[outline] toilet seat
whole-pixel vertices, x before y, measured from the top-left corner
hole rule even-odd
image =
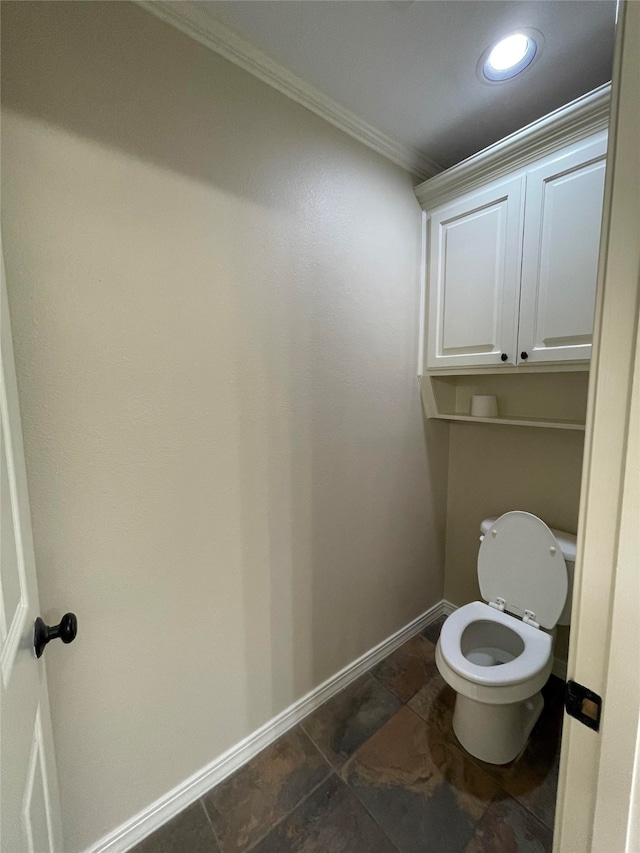
[[[442,627],[439,643],[442,655],[448,665],[463,678],[480,685],[500,687],[516,684],[530,680],[540,673],[548,664],[552,647],[552,639],[550,635],[490,606],[480,602],[473,602],[458,609],[447,618]],[[473,663],[464,656],[461,647],[461,642],[464,631],[471,623],[480,621],[491,622],[505,626],[519,636],[525,645],[522,653],[509,662],[494,666],[482,666]]]

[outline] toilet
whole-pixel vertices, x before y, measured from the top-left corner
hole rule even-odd
[[[444,621],[436,651],[436,663],[442,677],[456,692],[453,729],[461,745],[473,756],[493,764],[505,764],[516,758],[523,749],[543,707],[542,688],[551,673],[556,624],[569,625],[576,546],[576,536],[550,527],[534,515],[519,510],[482,521],[478,565],[478,580],[483,600],[461,606]]]

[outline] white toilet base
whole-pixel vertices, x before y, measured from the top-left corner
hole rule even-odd
[[[488,704],[469,698],[458,693],[456,697],[453,718],[453,729],[461,745],[472,755],[486,762],[499,765],[508,763],[518,756],[526,744],[530,733],[541,713],[544,703],[541,693],[537,692],[527,700],[508,704]]]

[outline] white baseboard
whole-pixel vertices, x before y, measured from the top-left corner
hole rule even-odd
[[[554,656],[552,669],[552,673],[564,681],[568,680],[567,679],[567,661],[560,658]]]
[[[452,603],[445,599],[441,599],[443,600],[439,603],[442,610],[442,615],[450,616],[457,608],[457,605],[452,604]]]
[[[449,615],[458,608],[444,598],[407,625],[347,666],[247,737],[139,813],[88,848],[86,853],[124,853],[147,837],[230,775],[325,702],[400,646],[407,640],[444,615]],[[566,681],[567,663],[555,656],[552,672]]]
[[[247,737],[139,813],[88,848],[86,853],[125,853],[226,778],[313,711],[413,636],[443,615],[449,615],[456,608],[446,600],[442,600],[384,641],[347,666]]]

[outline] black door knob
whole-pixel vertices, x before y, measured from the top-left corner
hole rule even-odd
[[[503,362],[507,360],[508,358],[508,354],[503,352],[500,357]]]
[[[527,360],[528,358],[528,354],[526,351],[522,351],[520,355],[522,360]]]
[[[77,619],[74,613],[67,613],[62,618],[59,624],[55,626],[47,626],[39,616],[35,621],[34,640],[34,650],[37,658],[41,657],[48,642],[53,639],[60,638],[63,643],[67,644],[73,641],[77,634]]]

